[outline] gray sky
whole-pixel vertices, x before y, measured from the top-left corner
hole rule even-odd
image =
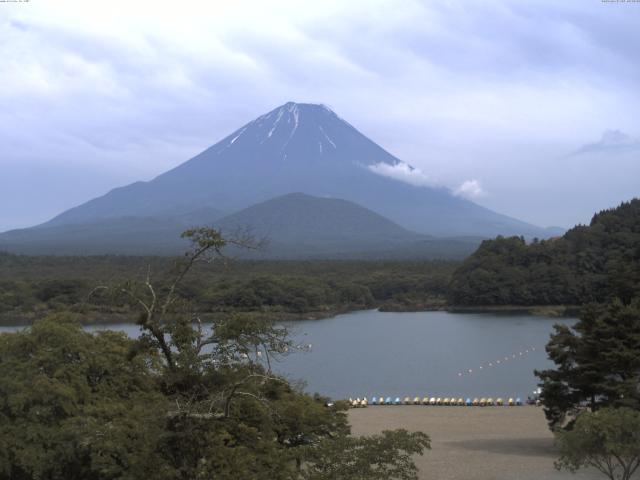
[[[32,225],[118,186],[152,177],[186,160],[246,122],[287,101],[324,103],[397,157],[417,167],[423,176],[497,211],[544,226],[588,222],[593,212],[640,194],[640,2],[588,0],[446,0],[414,2],[410,0],[236,1],[110,1],[105,2],[33,0],[27,3],[0,3],[0,230]]]

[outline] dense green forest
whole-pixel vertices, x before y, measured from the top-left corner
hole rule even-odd
[[[527,244],[523,238],[513,237],[484,241],[476,252],[467,259],[453,274],[448,299],[451,304],[462,305],[578,305],[590,302],[601,302],[615,296],[627,301],[640,293],[640,199],[634,199],[615,208],[596,213],[589,226],[576,226],[561,237],[540,241],[535,240]]]
[[[189,232],[194,247],[164,275],[154,280],[149,275],[113,289],[132,299],[141,333],[136,340],[114,330],[91,334],[80,327],[81,314],[59,313],[36,321],[32,327],[13,333],[0,333],[0,480],[135,480],[143,478],[162,480],[228,479],[281,480],[317,480],[378,478],[417,480],[417,468],[413,459],[430,448],[430,439],[425,433],[394,430],[371,436],[351,436],[346,414],[347,402],[332,402],[318,395],[308,395],[271,370],[270,359],[296,351],[297,346],[288,336],[287,329],[265,320],[235,314],[233,321],[219,320],[205,326],[195,320],[200,314],[180,287],[199,260],[216,260],[225,241],[215,230],[201,229]]]
[[[315,318],[349,310],[378,307],[389,310],[413,310],[438,307],[444,304],[450,274],[458,264],[451,262],[417,261],[411,262],[335,261],[242,261],[222,260],[214,264],[200,264],[194,267],[193,275],[181,285],[181,294],[197,304],[197,309],[205,315],[251,312],[270,315],[273,319],[293,317]],[[161,282],[166,272],[171,269],[176,259],[163,257],[96,256],[80,257],[31,256],[0,254],[0,323],[29,323],[47,313],[66,310],[83,314],[83,321],[90,323],[131,319],[131,301],[125,298],[107,298],[99,286],[116,287],[128,280],[145,278],[147,274]]]
[[[266,316],[272,319],[317,318],[355,309],[376,308],[395,311],[461,307],[500,306],[580,305],[590,302],[602,302],[614,296],[627,300],[640,293],[640,200],[635,199],[614,209],[602,211],[594,216],[589,226],[576,226],[561,237],[527,243],[522,237],[501,237],[483,242],[476,252],[462,263],[438,261],[257,261],[220,259],[213,265],[195,265],[193,274],[181,287],[181,294],[195,303],[201,314],[213,316],[244,312]],[[0,253],[0,324],[30,323],[48,313],[63,311],[81,313],[84,322],[131,321],[131,299],[107,297],[100,285],[111,290],[127,281],[149,278],[161,280],[178,259],[169,257],[99,256],[29,256]]]

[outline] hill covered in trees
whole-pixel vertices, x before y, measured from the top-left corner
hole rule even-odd
[[[601,302],[615,296],[627,301],[640,293],[640,199],[634,199],[615,208],[597,213],[588,226],[578,225],[561,237],[528,243],[521,237],[498,238],[486,241],[453,273],[448,298],[450,303],[458,305],[578,305],[590,302]]]
[[[221,268],[212,269],[205,265],[195,265],[193,274],[181,287],[182,294],[196,304],[201,314],[215,316],[241,312],[257,314],[275,319],[325,317],[344,311],[379,307],[388,310],[416,310],[443,305],[452,271],[459,264],[455,262],[420,261],[254,261],[231,261]],[[0,253],[0,325],[28,324],[50,312],[70,311],[81,314],[84,323],[123,321],[129,318],[133,303],[125,299],[106,298],[96,287],[102,285],[117,286],[131,279],[143,279],[150,270],[152,278],[162,278],[163,273],[171,269],[177,258],[165,257],[101,256],[29,256]]]

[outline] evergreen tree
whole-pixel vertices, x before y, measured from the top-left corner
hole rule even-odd
[[[595,304],[585,307],[579,321],[572,327],[557,325],[546,350],[550,358],[556,364],[557,368],[536,372],[542,382],[542,392],[541,399],[545,407],[545,412],[551,428],[562,427],[570,419],[586,408],[595,411],[602,406],[627,407],[640,411],[640,298],[627,305],[617,299],[605,304]]]

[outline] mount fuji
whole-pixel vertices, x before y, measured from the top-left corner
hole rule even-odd
[[[188,225],[226,223],[225,217],[232,216],[237,225],[239,212],[252,206],[266,202],[267,208],[258,209],[265,219],[259,223],[264,226],[270,217],[268,208],[281,208],[283,202],[268,201],[297,191],[317,199],[343,200],[360,207],[349,210],[356,216],[366,210],[407,233],[406,240],[416,241],[416,234],[432,237],[492,237],[500,234],[542,238],[550,236],[550,231],[492,211],[455,195],[448,188],[408,183],[383,174],[389,171],[413,172],[412,167],[390,154],[324,105],[289,102],[253,120],[195,157],[147,182],[138,182],[119,188],[64,212],[42,225],[0,234],[0,249],[35,252],[94,252],[91,242],[100,236],[100,231],[114,237],[112,243],[103,238],[99,252],[104,253],[128,251],[127,240],[143,234],[146,251],[153,251],[156,247],[174,245],[165,237]],[[344,218],[337,223],[330,215],[324,215],[322,229],[344,228]],[[287,232],[308,228],[308,223],[286,225]],[[319,202],[306,202],[310,209],[308,215],[312,217]]]

